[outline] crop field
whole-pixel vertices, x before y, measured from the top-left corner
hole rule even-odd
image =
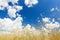
[[[40,32],[37,33],[32,33],[34,32],[29,33],[31,32],[21,33],[17,33],[5,34],[0,34],[0,40],[60,40],[60,32],[59,31],[57,32],[52,32],[49,34],[48,34],[44,32],[38,33]]]

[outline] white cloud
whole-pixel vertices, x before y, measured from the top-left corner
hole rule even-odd
[[[24,28],[24,29],[27,33],[28,30],[29,33],[29,31],[31,32],[36,29],[29,24],[27,24]]]
[[[60,24],[57,22],[53,23],[45,24],[46,28],[51,29],[57,28],[60,27]]]
[[[0,10],[4,10],[4,8],[7,8],[8,9],[8,13],[9,17],[14,18],[15,18],[17,19],[14,20],[9,19],[11,18],[7,18],[1,19],[0,17],[0,28],[1,32],[5,33],[14,32],[23,31],[25,29],[26,31],[26,29],[30,31],[36,30],[35,29],[33,26],[32,29],[30,24],[28,24],[26,25],[24,29],[23,30],[23,25],[22,24],[23,18],[17,13],[15,12],[18,12],[24,8],[21,6],[16,5],[13,3],[17,3],[18,5],[18,0],[0,0]],[[7,3],[10,2],[12,2],[13,6],[11,6]],[[33,0],[32,3],[35,4],[37,3],[37,0],[35,1]],[[18,17],[17,18],[16,17],[17,15]]]
[[[16,12],[18,12],[24,8],[21,6],[12,6],[14,7],[9,6],[8,9],[8,14],[12,19],[13,17],[16,18],[17,14],[16,16]]]
[[[14,6],[14,3],[18,3],[18,0],[0,0],[0,7],[3,6],[1,7],[5,7],[4,8],[9,6],[8,3],[11,2],[12,2]]]
[[[51,19],[47,17],[44,18],[42,18],[42,19],[45,24],[44,25],[47,29],[51,30],[54,29],[54,30],[60,27],[60,23],[55,21],[54,17],[53,19]]]
[[[60,23],[55,21],[53,17],[52,21],[48,22],[50,23],[45,23],[45,27],[49,29],[56,29],[60,27]]]
[[[27,24],[25,28],[26,29],[30,30],[31,29],[31,25],[29,24]]]
[[[11,7],[10,5],[8,8],[8,14],[12,19],[13,17],[16,18],[17,14],[16,16],[16,12],[17,12],[23,9],[23,7],[21,6],[16,6],[18,5]]]
[[[8,31],[12,32],[13,31],[17,31],[18,29],[22,29],[22,19],[23,21],[22,17],[18,17],[18,19],[17,17],[15,21],[14,19],[14,21],[8,18],[0,19],[0,30],[3,30],[8,32]]]
[[[15,5],[13,7],[18,11],[22,10],[23,8],[23,6],[19,6]]]
[[[50,22],[50,18],[46,17],[41,19],[44,21],[42,22]]]
[[[22,10],[24,8],[21,6],[15,5],[16,2],[18,5],[18,1],[20,0],[0,0],[0,10],[4,10],[4,8],[7,8],[8,9],[8,13],[9,17],[14,18],[16,18],[16,12]],[[14,6],[11,6],[7,3],[11,2],[13,5]]]
[[[12,8],[9,8],[8,10],[8,14],[12,19],[12,17],[16,18],[16,9]]]
[[[25,0],[25,5],[28,7],[32,7],[32,6],[37,4],[38,2],[38,0]]]
[[[7,8],[8,9],[8,15],[9,15],[9,17],[11,17],[11,18],[16,18],[15,20],[12,20],[10,18],[4,18],[4,19],[2,19],[0,18],[0,30],[2,30],[3,32],[13,32],[14,31],[14,32],[23,31],[24,32],[24,31],[33,32],[36,34],[36,32],[39,32],[39,31],[37,31],[37,29],[35,27],[32,27],[30,24],[27,24],[26,26],[24,26],[25,28],[23,29],[23,25],[22,25],[23,18],[18,13],[15,12],[18,12],[23,9],[23,6],[18,6],[18,5],[15,5],[16,2],[18,4],[18,0],[0,0],[0,10],[4,10],[4,8]],[[50,18],[46,17],[45,18],[42,18],[43,22],[47,23],[44,26],[46,26],[46,28],[43,27],[44,30],[47,32],[49,31],[46,28],[48,28],[48,29],[54,29],[54,28],[58,28],[60,26],[60,23],[58,23],[58,22],[54,21],[54,19],[52,20],[52,22],[50,21]],[[25,0],[25,4],[27,7],[32,7],[34,5],[38,3],[38,0]],[[8,2],[12,2],[13,6],[8,5]],[[54,8],[51,9],[51,11],[54,11]],[[16,16],[19,16],[16,18]],[[40,20],[38,22],[40,22]],[[48,24],[47,22],[49,22]],[[56,10],[57,10],[57,7]],[[23,30],[25,30],[23,31]],[[53,23],[54,22],[54,23]]]
[[[8,1],[4,0],[0,0],[0,6],[7,7],[8,5]]]
[[[0,10],[4,10],[4,7],[0,6]]]
[[[23,33],[27,32],[34,33],[36,35],[38,34],[35,32],[39,32],[39,30],[38,30],[34,27],[33,27],[29,24],[28,23],[25,27],[24,25],[24,29],[22,24],[23,18],[22,17],[18,17],[14,20],[9,19],[11,18],[7,18],[1,19],[0,17],[0,27],[1,33],[5,33],[3,34],[8,33],[6,34],[13,33],[15,32],[16,33],[20,32]]]

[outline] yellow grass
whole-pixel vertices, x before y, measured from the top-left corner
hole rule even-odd
[[[24,33],[20,34],[22,33],[17,33],[5,34],[0,34],[0,40],[60,40],[60,32],[52,32],[49,34],[47,36],[45,32],[41,32],[41,33],[37,35],[33,33],[25,32],[27,33]]]

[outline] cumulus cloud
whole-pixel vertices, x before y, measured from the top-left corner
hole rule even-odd
[[[38,2],[38,0],[25,0],[24,2],[27,7],[32,7],[32,6],[37,4]]]
[[[47,18],[43,18],[44,19],[42,19],[44,23],[45,21],[45,27],[51,30],[52,29],[56,29],[60,27],[60,23],[55,21],[54,17],[53,19]],[[51,22],[51,20],[52,20],[52,21]]]
[[[0,17],[0,27],[1,33],[15,33],[13,32],[17,33],[20,32],[25,33],[23,32],[28,32],[32,33],[32,32],[36,34],[37,31],[39,31],[35,29],[37,28],[30,26],[32,25],[28,24],[25,26],[22,25],[23,18],[21,17],[22,16],[18,17],[14,20],[9,19],[11,18],[7,18],[1,19]],[[24,27],[24,28],[23,29],[23,27]]]
[[[16,9],[12,8],[9,8],[8,11],[9,16],[12,18],[12,17],[16,18]]]
[[[9,31],[7,32],[12,31],[14,31],[22,28],[22,19],[23,21],[22,17],[18,17],[18,19],[17,17],[15,21],[14,19],[14,21],[8,18],[1,19],[0,17],[0,28],[1,26],[0,30]]]
[[[17,3],[18,5],[18,0],[0,0],[0,10],[5,10],[3,9],[7,8],[9,17],[13,18],[17,18],[14,20],[13,20],[9,18],[2,18],[4,19],[0,18],[0,30],[4,33],[5,33],[9,32],[7,33],[12,32],[16,32],[25,30],[29,30],[30,32],[35,31],[35,28],[33,27],[29,24],[28,23],[25,27],[24,25],[25,28],[23,30],[23,25],[22,24],[23,18],[21,17],[22,16],[15,12],[18,12],[23,9],[23,6],[19,6],[14,4]],[[32,2],[33,4],[37,3],[38,2],[33,0]],[[11,6],[7,3],[11,2],[13,5],[14,6]],[[34,2],[35,2],[36,3],[34,3]],[[16,17],[17,16],[19,17]],[[32,27],[32,28],[31,29],[31,27]]]
[[[46,28],[50,29],[59,28],[60,26],[60,24],[58,22],[52,23],[52,22],[48,24],[45,24]]]
[[[16,2],[18,4],[18,0],[0,0],[0,10],[4,10],[6,7],[8,11],[8,15],[9,15],[9,17],[11,17],[11,18],[16,18],[15,20],[12,20],[10,18],[4,18],[4,19],[0,18],[0,30],[4,32],[18,32],[18,31],[23,31],[24,32],[24,31],[27,31],[31,33],[31,32],[34,32],[36,34],[37,32],[40,32],[34,27],[29,24],[28,24],[25,26],[22,25],[23,18],[17,12],[18,12],[23,9],[23,6],[18,6],[18,5],[15,5]],[[42,27],[42,30],[44,30],[45,32],[48,32],[48,29],[54,29],[54,28],[58,28],[60,26],[60,23],[56,22],[54,19],[52,21],[50,21],[50,18],[46,17],[45,18],[42,18],[43,22],[46,24]],[[38,3],[38,0],[25,0],[25,4],[27,7],[32,7],[34,5]],[[12,2],[13,6],[11,6],[7,3]],[[51,9],[51,11],[54,11],[54,8]],[[38,22],[40,22],[40,20]],[[48,28],[47,30],[46,28]],[[18,16],[18,17],[15,17]],[[46,26],[44,27],[44,26]],[[45,27],[47,27],[45,28]],[[57,8],[56,8],[57,9]],[[24,27],[24,28],[23,27]]]
[[[3,8],[10,6],[7,4],[10,2],[12,2],[14,5],[14,3],[18,3],[18,0],[0,0],[0,7]],[[1,10],[1,9],[0,8],[0,10]]]
[[[16,18],[16,12],[18,12],[24,8],[21,6],[14,5],[14,6],[11,7],[10,5],[8,8],[8,14],[12,19],[13,17]]]
[[[16,12],[18,12],[23,9],[22,6],[12,6],[14,7],[9,6],[8,9],[8,13],[9,17],[14,18],[12,17],[16,18]]]
[[[46,17],[41,19],[44,21],[42,22],[50,22],[50,18]]]
[[[0,0],[0,10],[4,10],[4,8],[7,8],[9,17],[14,18],[16,18],[16,12],[22,10],[23,7],[21,6],[15,5],[16,2],[18,5],[18,1],[20,0]],[[14,6],[11,6],[7,3],[11,2],[13,5]]]
[[[16,2],[18,4],[18,0],[0,0],[0,10],[4,10],[6,7],[8,11],[8,15],[9,15],[9,17],[11,17],[11,18],[16,18],[15,20],[12,20],[10,18],[4,18],[4,19],[2,19],[0,18],[0,30],[6,32],[7,31],[8,32],[16,31],[16,30],[22,29],[22,20],[24,19],[21,16],[18,16],[19,14],[17,13],[18,15],[16,15],[16,12],[18,12],[18,11],[22,10],[22,6],[15,5]],[[13,6],[11,6],[7,3],[12,2]],[[18,16],[17,19],[16,16]]]

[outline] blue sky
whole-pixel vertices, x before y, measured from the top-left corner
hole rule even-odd
[[[42,22],[42,17],[43,18],[46,17],[55,18],[56,21],[60,22],[59,20],[56,19],[59,18],[60,18],[60,11],[54,10],[55,11],[51,12],[51,9],[54,8],[58,7],[60,10],[60,3],[59,5],[60,1],[60,0],[38,0],[38,2],[35,6],[34,4],[33,7],[29,7],[31,8],[27,7],[24,3],[24,0],[20,0],[18,4],[19,5],[23,6],[23,9],[19,12],[18,13],[19,15],[20,13],[23,18],[23,25],[30,24],[34,26],[40,26]],[[5,18],[5,17],[9,18],[8,14],[7,13],[7,9],[3,10],[4,11],[0,10],[0,18]],[[39,24],[38,20],[40,20],[41,22]],[[12,3],[8,3],[11,5],[12,7]]]
[[[36,21],[38,20],[42,20],[42,17],[45,17],[56,18],[56,19],[58,22],[57,18],[59,18],[60,16],[59,17],[60,13],[60,12],[56,10],[53,12],[49,11],[53,8],[59,7],[58,8],[60,7],[59,2],[60,4],[60,0],[37,0],[40,2],[38,4],[33,6],[34,7],[29,8],[26,6],[25,6],[23,2],[21,2],[23,6],[24,9],[19,13],[24,17],[24,24],[28,23],[32,25],[32,24],[36,26],[36,25],[39,26],[41,26],[39,25],[41,24]],[[41,16],[42,13],[43,16]],[[54,16],[53,17],[53,15],[54,15]],[[40,19],[38,19],[38,18],[39,18]],[[41,21],[41,22],[42,22],[43,21]]]

